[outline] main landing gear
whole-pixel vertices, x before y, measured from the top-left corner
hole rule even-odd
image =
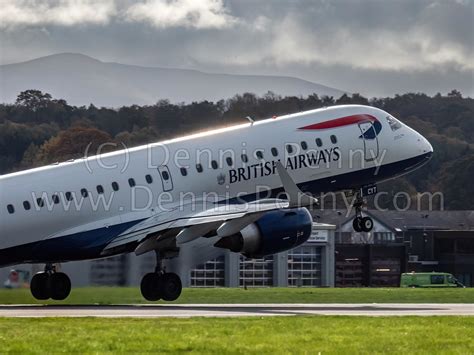
[[[47,264],[44,272],[40,272],[34,275],[30,284],[30,290],[33,297],[39,300],[45,300],[49,299],[58,300],[64,300],[69,296],[71,289],[71,282],[69,278],[65,273],[57,272],[55,266],[51,264]]]
[[[174,273],[166,273],[162,266],[162,259],[159,252],[156,250],[157,262],[155,272],[146,274],[142,279],[140,289],[144,298],[149,301],[157,301],[161,299],[168,301],[174,301],[179,297],[182,291],[182,284],[179,276]]]
[[[363,198],[360,193],[357,193],[357,198],[354,204],[355,211],[356,215],[353,221],[353,227],[354,231],[359,232],[370,232],[373,228],[374,223],[373,222],[372,218],[371,218],[367,216],[362,216],[362,207],[365,203],[364,199]]]

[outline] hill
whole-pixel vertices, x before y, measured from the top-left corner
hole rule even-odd
[[[13,103],[19,92],[33,88],[47,92],[56,97],[60,97],[77,106],[93,104],[97,106],[118,107],[125,105],[149,105],[166,98],[172,102],[188,102],[205,100],[216,101],[229,98],[235,95],[250,92],[260,95],[270,91],[283,95],[302,96],[314,94],[339,97],[345,92],[298,78],[279,76],[237,75],[205,73],[194,70],[144,67],[114,63],[107,63],[81,54],[63,53],[40,58],[25,62],[0,66],[1,89],[0,94],[0,103]]]

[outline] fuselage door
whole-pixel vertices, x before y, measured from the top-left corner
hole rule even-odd
[[[158,171],[160,175],[161,181],[162,181],[163,191],[171,191],[173,188],[173,184],[171,175],[169,169],[166,165],[162,165],[158,167]]]
[[[376,132],[373,123],[369,121],[358,124],[361,132],[362,133],[361,138],[364,143],[364,155],[365,161],[371,161],[375,160],[378,156],[379,152],[379,144]]]

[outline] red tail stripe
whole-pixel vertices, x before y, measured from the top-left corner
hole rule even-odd
[[[334,128],[353,124],[370,121],[374,122],[376,119],[374,116],[366,114],[359,114],[355,115],[347,116],[319,123],[298,128],[304,130],[314,130]]]

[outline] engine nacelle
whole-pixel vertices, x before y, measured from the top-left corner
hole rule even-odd
[[[307,241],[311,234],[312,228],[312,216],[306,208],[295,208],[291,209],[272,211],[267,213],[258,220],[242,229],[240,233],[230,236],[221,238],[215,245],[217,247],[228,249],[234,252],[238,252],[250,258],[258,258],[291,249]]]

